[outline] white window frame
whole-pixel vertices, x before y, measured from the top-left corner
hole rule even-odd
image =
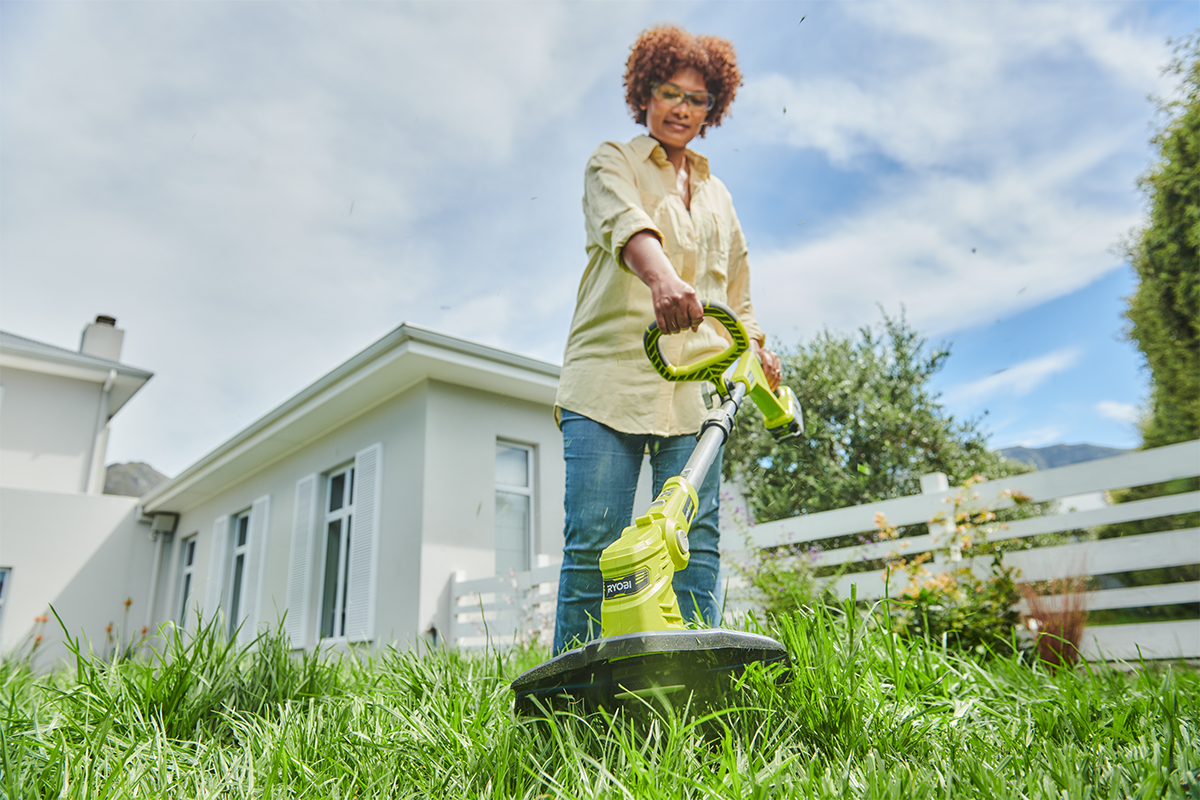
[[[330,470],[301,477],[296,484],[287,582],[285,628],[294,649],[307,649],[313,642],[351,645],[375,641],[376,608],[382,503],[383,443],[377,442],[355,453],[352,461],[344,462]],[[322,638],[325,596],[326,565],[328,550],[328,523],[332,516],[350,515],[350,537],[339,542],[339,564],[334,565],[335,575],[340,572],[342,587],[341,607],[327,612],[340,622],[344,610],[345,621],[342,635]],[[345,483],[344,496],[351,501],[333,515],[328,511],[331,479],[352,469],[354,473],[353,498],[349,497],[349,482]],[[336,585],[334,605],[338,605]]]
[[[0,631],[3,631],[4,613],[6,604],[13,571],[11,567],[0,567]]]
[[[525,451],[527,456],[526,461],[526,486],[517,486],[500,482],[497,475],[494,491],[527,496],[529,502],[528,525],[526,540],[526,562],[524,570],[532,569],[536,561],[536,465],[537,446],[499,438],[496,441],[496,448],[505,447]]]
[[[323,475],[321,526],[319,530],[318,543],[320,558],[320,568],[317,574],[318,598],[316,628],[316,638],[321,641],[344,641],[346,637],[346,618],[348,593],[350,586],[350,544],[355,533],[354,529],[356,490],[356,463],[350,463]],[[328,611],[332,614],[330,629],[326,628],[326,597],[329,587],[329,528],[335,521],[339,526],[337,562],[335,566],[332,606]],[[338,477],[343,479],[341,489],[341,504],[336,510],[329,510],[334,498],[335,482]]]
[[[313,569],[318,562],[314,549],[316,545],[316,527],[319,514],[323,476],[314,473],[297,480],[295,488],[287,587],[285,597],[285,614],[283,625],[293,650],[307,649],[316,626],[309,623],[318,616],[310,608],[316,578]]]
[[[252,599],[246,596],[247,577],[250,567],[251,519],[252,509],[247,509],[230,517],[229,552],[225,569],[228,583],[224,596],[225,600],[224,607],[228,610],[227,615],[228,634],[232,638],[239,627],[243,618],[247,616],[246,603]],[[246,534],[244,540],[239,543],[239,537],[242,533]],[[239,574],[238,565],[240,558],[242,568]]]
[[[177,625],[182,630],[186,630],[189,601],[193,600],[195,585],[196,563],[196,551],[198,539],[198,533],[194,533],[180,541],[178,596],[175,606]]]

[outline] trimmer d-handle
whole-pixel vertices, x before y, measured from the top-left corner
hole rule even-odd
[[[792,391],[784,385],[772,393],[758,357],[749,351],[749,336],[734,312],[720,303],[704,304],[704,315],[719,320],[729,333],[732,345],[723,352],[682,368],[671,364],[660,347],[661,330],[653,323],[644,334],[645,350],[656,371],[667,381],[705,380],[717,385],[721,398],[703,422],[697,445],[682,472],[668,480],[646,514],[637,518],[599,558],[604,582],[601,619],[602,637],[684,628],[682,617],[672,583],[673,573],[686,567],[689,560],[688,532],[699,507],[696,488],[702,484],[718,452],[732,430],[734,416],[747,393],[764,416],[768,429],[778,438],[794,437],[801,429],[798,404]]]
[[[745,328],[732,309],[721,303],[711,301],[703,305],[704,316],[721,323],[730,337],[731,345],[722,352],[685,366],[672,365],[661,347],[662,330],[654,322],[648,327],[643,337],[645,350],[652,365],[661,377],[669,381],[707,381],[716,385],[722,397],[726,396],[733,384],[741,383],[763,415],[765,426],[777,439],[785,439],[799,434],[802,429],[799,405],[790,387],[781,385],[776,392],[772,392],[763,372],[761,362],[750,350],[750,338]],[[724,375],[733,364],[737,366],[727,380]]]
[[[686,366],[674,366],[662,351],[660,341],[663,334],[655,321],[644,332],[643,342],[648,357],[656,372],[667,381],[708,381],[717,383],[726,370],[744,353],[749,350],[750,338],[745,328],[732,310],[723,304],[712,302],[703,305],[704,316],[720,322],[731,338],[731,345],[722,352]]]

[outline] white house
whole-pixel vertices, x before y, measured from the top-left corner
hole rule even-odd
[[[110,420],[152,376],[151,372],[119,363],[124,334],[112,317],[101,316],[84,328],[78,353],[0,331],[0,486],[58,492],[100,494],[104,486],[106,449]]]
[[[140,498],[100,495],[109,421],[152,375],[119,362],[122,332],[103,316],[85,330],[80,353],[0,333],[0,649],[10,653],[41,633],[40,663],[46,667],[62,654],[60,629],[34,620],[52,605],[72,636],[83,634],[97,650],[121,647],[169,622],[194,631],[200,613],[247,641],[264,628],[283,624],[295,648],[408,645],[450,630],[450,585],[527,569],[538,562],[558,560],[562,545],[562,440],[551,416],[559,366],[404,324],[244,429],[184,471]],[[1012,485],[1039,501],[1091,491],[1195,476],[1195,442],[1086,467],[1062,468],[1012,479]],[[1098,559],[1102,548],[1124,548],[1102,572],[1192,563],[1196,532],[1191,529],[1083,545]],[[862,517],[862,521],[809,538],[824,538],[870,527],[871,505],[757,526],[750,536],[761,545],[805,540],[792,534],[767,541],[767,529]],[[1131,519],[1134,503],[1118,508],[1076,509],[1051,528],[1042,519],[1022,521],[1043,533]],[[1145,518],[1195,511],[1195,494],[1149,499]],[[915,524],[933,513],[912,504],[933,496],[886,501],[907,508],[888,517]],[[1097,608],[1128,607],[1138,589],[1100,592]],[[1195,624],[1162,623],[1175,645],[1186,635],[1194,654]],[[1193,602],[1196,584],[1163,588],[1168,603]],[[644,469],[634,513],[649,503],[649,470]],[[1161,539],[1171,558],[1163,561],[1148,544]],[[1140,632],[1128,641],[1148,644]]]
[[[119,362],[124,333],[111,317],[101,316],[84,328],[79,351],[73,351],[0,331],[0,650],[8,653],[28,637],[34,619],[118,530],[128,536],[138,529],[135,498],[102,495],[110,420],[151,377],[152,373]]]
[[[527,569],[542,553],[558,559],[562,544],[562,440],[552,416],[559,366],[408,325],[402,325],[238,433],[180,474],[141,498],[138,533],[116,532],[56,597],[48,598],[72,632],[83,631],[97,647],[109,623],[125,624],[120,641],[169,621],[188,628],[220,611],[222,623],[248,641],[264,626],[283,624],[296,648],[358,643],[410,645],[448,627],[448,588],[451,575],[460,571],[473,578]],[[127,619],[123,607],[125,598],[133,598]]]

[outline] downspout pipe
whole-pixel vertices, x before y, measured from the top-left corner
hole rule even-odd
[[[104,463],[106,452],[109,427],[109,411],[111,391],[118,374],[116,369],[110,369],[102,389],[95,427],[96,431],[94,439],[85,491],[89,494],[102,494],[105,482],[105,467]]]
[[[170,512],[161,512],[154,515],[151,519],[151,529],[150,536],[155,545],[153,560],[151,566],[149,590],[146,606],[145,628],[150,629],[153,624],[162,564],[162,552],[164,541],[171,542],[179,520],[179,514]]]
[[[150,581],[146,609],[144,629],[150,629],[154,622],[154,616],[161,566],[162,545],[167,535],[159,533],[153,533],[154,545],[154,554],[151,568]]]

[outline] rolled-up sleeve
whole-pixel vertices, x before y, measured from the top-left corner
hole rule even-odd
[[[641,195],[636,185],[634,171],[625,154],[612,144],[605,143],[598,148],[589,160],[585,173],[585,190],[583,204],[589,246],[597,246],[603,249],[624,269],[628,269],[621,257],[622,250],[631,237],[640,231],[649,230],[662,241],[664,236],[643,207]]]

